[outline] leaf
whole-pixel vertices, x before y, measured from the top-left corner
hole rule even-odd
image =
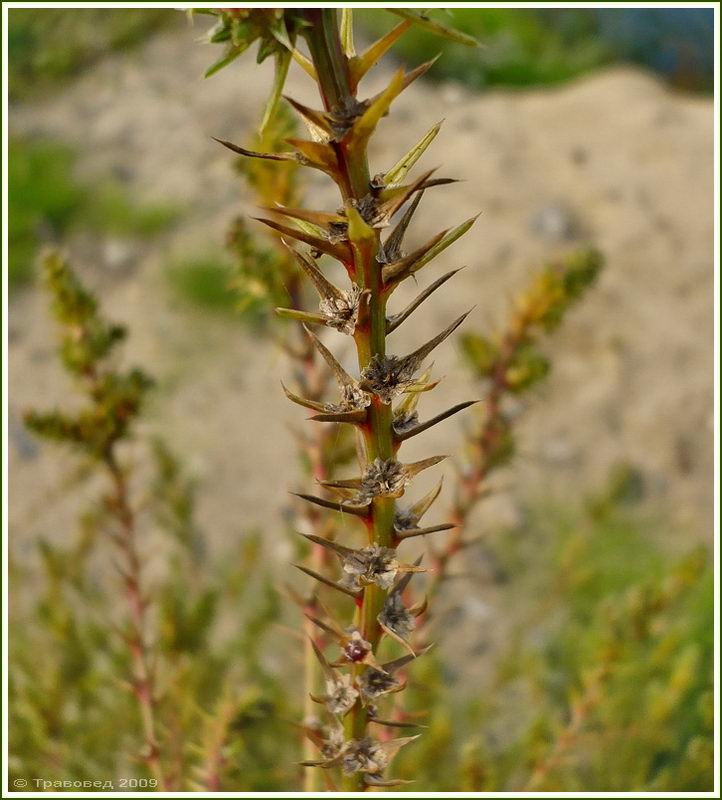
[[[291,493],[301,499],[324,508],[363,517],[368,517],[370,512],[368,504],[364,505],[355,505],[333,501],[311,495],[300,493]]]
[[[413,528],[400,531],[396,531],[396,535],[399,540],[403,540],[414,537],[428,535],[432,533],[446,531],[458,526],[454,523],[444,523],[424,528]]]
[[[420,461],[404,464],[405,471],[409,476],[413,478],[421,472],[439,463],[449,457],[445,455],[441,455],[420,460]]]
[[[384,283],[392,280],[397,283],[418,271],[462,236],[472,227],[479,215],[477,214],[444,234],[418,258],[414,260],[407,257],[404,261],[404,269],[400,269],[394,264],[384,267],[383,274]]]
[[[351,548],[345,547],[334,541],[312,534],[306,534],[299,532],[298,533],[306,539],[325,548],[332,550],[337,553],[343,558],[345,558],[357,552]]]
[[[291,54],[296,63],[315,81],[317,81],[317,74],[315,68],[310,60],[295,47],[291,50]]]
[[[297,220],[301,220],[309,222],[321,229],[328,229],[332,223],[344,223],[345,219],[339,215],[327,212],[310,210],[303,208],[291,208],[278,204],[271,207],[267,206],[262,208],[264,210]]]
[[[348,264],[352,263],[352,257],[350,249],[347,245],[340,243],[334,244],[323,238],[312,235],[300,230],[288,227],[273,220],[262,218],[253,218],[260,222],[288,237],[306,243],[314,249],[331,256],[344,264]]]
[[[356,382],[343,368],[333,355],[310,329],[304,326],[304,329],[318,351],[331,369],[338,382],[343,386],[355,386]]]
[[[431,339],[412,353],[405,357],[406,359],[415,360],[419,362],[423,361],[431,352],[457,329],[471,312],[473,308],[463,314],[450,325],[440,333]]]
[[[440,232],[411,253],[389,264],[382,269],[382,275],[383,283],[387,286],[396,285],[419,269],[416,265],[449,234],[448,229]]]
[[[336,582],[307,567],[295,563],[294,566],[309,576],[321,583],[337,590],[351,597],[356,598],[359,594]]]
[[[220,139],[216,137],[210,137],[233,152],[248,157],[279,161],[292,161],[297,162],[299,158],[293,153],[265,153],[249,150],[225,140]]]
[[[320,402],[307,399],[301,397],[292,392],[281,382],[283,390],[287,398],[293,402],[303,407],[320,412],[324,412],[327,410],[325,404]]]
[[[341,15],[340,36],[344,52],[347,58],[352,59],[356,56],[354,45],[353,36],[353,8],[343,7]]]
[[[318,142],[290,137],[285,141],[300,153],[301,161],[304,165],[313,167],[327,174],[336,180],[339,174],[338,162],[335,152],[331,146],[323,142]]]
[[[297,309],[293,309],[278,307],[274,309],[276,314],[283,318],[315,325],[327,325],[328,320],[325,316],[319,313],[308,312]]]
[[[388,8],[387,10],[410,21],[419,26],[433,33],[449,40],[473,47],[479,47],[480,43],[473,37],[456,29],[449,27],[427,17],[423,12],[415,11],[410,9]]]
[[[332,129],[325,113],[311,108],[304,105],[290,97],[284,95],[284,99],[293,107],[302,118],[306,124],[310,126],[312,132],[314,131],[320,133],[323,138],[328,139],[332,138]]]
[[[376,236],[374,229],[369,226],[355,207],[349,203],[346,208],[348,223],[348,237],[352,244],[359,247],[365,243],[375,242]]]
[[[424,290],[400,312],[387,318],[386,331],[387,335],[391,333],[399,327],[410,315],[417,308],[433,293],[463,268],[463,267],[450,271],[436,280],[428,287]]]
[[[355,90],[361,80],[378,62],[412,24],[410,20],[404,20],[371,45],[362,55],[351,59],[349,65],[351,84],[351,89]]]
[[[250,42],[241,47],[232,49],[225,54],[207,69],[204,74],[204,78],[208,78],[210,77],[232,62],[237,58],[246,50],[250,43]]]
[[[372,134],[381,118],[387,113],[392,102],[404,88],[404,75],[403,70],[399,70],[394,76],[386,89],[374,98],[366,110],[354,123],[347,136],[352,141],[358,145],[364,144]]]
[[[284,243],[306,275],[309,277],[321,298],[334,298],[339,301],[344,301],[346,297],[342,290],[329,281],[310,258],[291,247],[285,241]]]
[[[443,477],[437,485],[428,493],[409,507],[409,512],[419,520],[423,517],[439,496],[443,487]]]
[[[377,255],[376,260],[383,264],[391,264],[400,260],[403,258],[402,248],[403,240],[407,229],[421,201],[424,192],[423,190],[418,192],[411,204],[393,230],[382,244]]]
[[[276,111],[281,98],[291,59],[291,54],[289,50],[277,50],[275,53],[275,66],[273,83],[270,94],[267,101],[259,131],[259,134],[262,138]]]
[[[421,176],[411,183],[406,185],[398,185],[381,190],[379,197],[382,202],[382,206],[384,213],[389,218],[393,217],[396,213],[413,194],[417,192],[422,192],[427,186],[430,178],[437,168],[425,172]]]
[[[426,150],[439,133],[443,120],[434,125],[384,176],[384,182],[387,184],[394,184],[403,180],[410,170]]]
[[[394,439],[397,441],[404,441],[416,435],[425,431],[448,418],[476,403],[480,401],[475,400],[473,401],[467,401],[460,403],[422,423],[398,433],[394,433]]]

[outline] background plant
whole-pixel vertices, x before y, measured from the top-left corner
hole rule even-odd
[[[638,481],[633,474],[620,492],[614,486],[591,501],[588,509],[578,509],[570,498],[560,510],[534,501],[523,509],[524,522],[510,530],[483,529],[485,541],[466,550],[449,574],[457,580],[444,586],[447,600],[454,602],[460,571],[469,563],[483,563],[492,556],[496,562],[496,581],[482,588],[482,596],[490,595],[492,608],[507,609],[494,625],[514,625],[513,610],[534,609],[538,595],[552,596],[544,620],[533,619],[522,629],[530,634],[519,647],[512,636],[512,663],[522,649],[535,657],[522,659],[522,663],[500,694],[495,709],[487,709],[484,703],[466,703],[467,709],[459,708],[458,697],[498,698],[494,687],[487,692],[484,683],[451,691],[448,687],[460,679],[467,667],[486,662],[494,665],[500,658],[498,648],[484,647],[484,628],[473,630],[471,641],[480,650],[467,653],[467,665],[460,667],[455,657],[442,659],[433,651],[416,664],[413,679],[403,697],[410,710],[431,709],[432,728],[413,747],[401,752],[396,767],[399,777],[417,779],[417,785],[441,788],[505,785],[525,789],[534,770],[554,751],[557,734],[564,734],[574,698],[565,691],[548,692],[559,687],[558,649],[551,645],[547,656],[542,646],[553,641],[559,626],[574,616],[571,611],[586,597],[586,579],[598,575],[595,598],[621,607],[625,588],[648,582],[647,564],[672,568],[677,556],[658,552],[655,543],[665,526],[663,519],[652,519],[630,512],[629,498],[639,494]],[[221,785],[284,788],[296,784],[296,771],[288,766],[297,756],[294,730],[277,719],[299,719],[302,713],[291,705],[267,702],[273,692],[265,685],[249,693],[258,699],[233,732],[234,749],[226,760],[216,743],[223,740],[227,703],[218,702],[218,713],[206,720],[203,735],[208,757],[203,759],[203,774],[213,776],[213,764],[227,763]],[[68,758],[68,778],[77,775],[82,763],[88,764],[88,775],[109,774],[120,754],[136,752],[137,745],[132,703],[127,703],[131,713],[130,726],[124,729],[125,748],[119,747],[111,732],[103,730],[92,743],[81,737],[63,739],[74,743],[67,748],[59,748],[52,732],[76,730],[78,716],[71,691],[70,702],[62,705],[50,728],[40,728],[37,739],[20,741],[14,757],[19,776],[33,773],[26,766],[40,750],[51,751],[53,756],[44,760],[42,772]],[[634,719],[626,729],[622,723],[630,696],[619,693],[608,705],[615,710],[602,721],[588,714],[588,724],[571,738],[574,746],[563,751],[564,756],[546,785],[553,789],[564,781],[572,784],[624,785],[626,773],[616,766],[621,761],[605,748],[613,722],[619,722],[620,738],[634,736],[638,728]],[[687,764],[685,730],[697,731],[702,742],[712,739],[701,723],[702,717],[693,713],[688,727],[663,724],[659,726],[662,736],[645,736],[637,752],[644,755],[637,763],[653,765],[645,774],[646,766],[634,775],[642,783],[657,780],[658,766],[664,764],[670,786],[678,785],[683,772],[673,765]],[[534,706],[514,692],[519,682],[537,669],[549,704],[542,713],[560,723],[540,728],[535,746],[528,745],[522,735],[517,742],[516,731],[508,726],[509,717],[521,716]],[[34,644],[23,656],[30,680],[44,668],[30,654],[40,645],[47,651],[63,649],[63,628],[54,640],[45,639],[45,627],[37,624],[36,610],[28,608],[17,626],[20,657],[25,647],[25,635],[32,631]],[[679,596],[669,614],[678,614],[681,626],[693,633],[710,622],[709,590],[702,579],[691,584],[700,601],[688,604]],[[247,601],[225,602],[223,591],[214,613],[225,617],[226,625],[216,615],[211,625],[214,641],[220,627],[228,633],[228,619],[236,626],[238,609],[256,607],[258,595],[246,595]],[[614,556],[602,563],[608,541],[610,554],[625,552],[626,539],[639,544],[640,559],[627,559],[631,564],[620,582]],[[275,744],[258,752],[254,760],[243,760],[245,737],[258,742],[269,727],[274,730]],[[42,578],[22,558],[15,559],[16,577],[26,585],[42,585]],[[685,779],[702,788],[709,788],[704,757]],[[273,630],[272,647],[265,647],[259,657],[265,668],[276,658],[283,641]],[[237,557],[249,561],[251,572],[262,572],[263,562],[255,551],[258,540],[253,537],[254,545]],[[619,520],[619,537],[608,537],[609,527],[598,509],[608,505]],[[225,574],[206,558],[196,572],[208,575],[211,586]],[[578,660],[564,672],[572,688],[583,683],[582,666]],[[105,657],[101,648],[90,648],[81,658],[97,676],[98,664],[93,663],[96,652],[101,663]],[[101,608],[104,619],[117,614],[110,597],[101,607],[99,596],[92,596],[92,608]],[[599,754],[598,769],[591,773],[584,743]],[[557,562],[565,548],[563,543],[570,532],[577,544],[569,547],[570,556]],[[656,661],[655,676],[662,678],[671,660]],[[596,547],[580,548],[578,542],[580,529]],[[704,692],[699,705],[695,689],[689,696],[691,709],[704,706]],[[524,558],[514,556],[511,548],[531,544]],[[299,662],[284,685],[297,685]],[[700,655],[701,675],[704,686],[706,649],[702,648]],[[236,666],[244,664],[245,648],[236,648]],[[129,768],[119,767],[117,774],[126,774],[141,767],[133,762]],[[180,583],[170,595],[182,598],[187,596]],[[483,405],[466,413],[483,418]],[[225,552],[228,561],[233,560],[233,545],[229,543]],[[281,745],[289,749],[288,757],[273,751]],[[443,617],[443,627],[451,627],[454,617]],[[33,693],[32,702],[44,702],[42,693]],[[255,673],[257,667],[252,663],[242,674]],[[690,530],[677,530],[678,538],[689,536]],[[590,648],[589,666],[595,663],[594,648]],[[242,768],[229,776],[228,770],[240,763]],[[406,32],[405,38],[414,38],[416,27]],[[589,617],[584,617],[581,629],[587,631]],[[160,529],[152,539],[165,541]],[[58,698],[65,693],[62,687],[51,696]],[[696,741],[693,752],[705,753]],[[524,762],[525,769],[514,771],[514,766]],[[93,766],[103,759],[105,764],[100,770]],[[202,785],[212,787],[213,781],[203,779]],[[653,638],[660,629],[658,623],[653,626]],[[566,583],[572,571],[578,577]],[[538,575],[542,590],[533,582]],[[549,570],[549,583],[542,581]],[[428,769],[428,763],[435,763],[435,770]],[[273,674],[263,680],[274,680],[277,676]],[[516,742],[518,749],[515,754],[511,746]],[[71,564],[75,553],[65,559]],[[288,335],[296,337],[292,326]],[[123,719],[116,709],[115,719]],[[90,687],[95,692],[97,680]]]
[[[87,400],[79,410],[29,411],[26,424],[39,436],[71,446],[86,464],[81,475],[105,478],[101,496],[80,516],[77,534],[67,545],[39,542],[45,588],[30,605],[14,611],[12,623],[16,653],[12,669],[13,732],[17,748],[12,767],[20,775],[53,775],[56,781],[96,780],[98,776],[133,775],[141,763],[155,782],[147,787],[218,789],[226,779],[253,785],[257,780],[286,782],[286,764],[259,774],[254,766],[278,753],[279,718],[267,712],[285,701],[283,687],[260,663],[263,635],[278,616],[278,601],[266,575],[258,575],[258,537],[251,535],[240,542],[237,559],[210,564],[194,515],[194,489],[165,443],[154,438],[134,443],[132,434],[151,382],[140,369],[121,370],[111,356],[127,333],[123,327],[106,321],[93,298],[59,255],[52,253],[44,259],[44,276],[62,332],[60,357]],[[248,612],[230,634],[220,632],[225,614],[239,603]],[[154,547],[162,551],[160,576],[148,578]],[[251,723],[254,737],[238,736]],[[37,667],[37,652],[45,653],[42,670]],[[117,598],[125,596],[124,611],[119,615]]]

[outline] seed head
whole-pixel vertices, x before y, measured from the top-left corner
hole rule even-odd
[[[363,499],[370,500],[376,497],[399,497],[410,480],[403,464],[393,459],[384,460],[377,458],[368,464],[362,476],[360,494]]]
[[[346,574],[343,583],[353,590],[358,590],[367,585],[375,584],[385,590],[389,590],[392,586],[399,569],[399,562],[395,559],[396,551],[392,549],[373,544],[356,551],[352,551],[343,559],[343,569]]]
[[[399,592],[392,592],[387,598],[384,606],[378,617],[378,621],[383,627],[402,640],[407,641],[415,628],[415,618],[404,606]]]
[[[327,694],[325,698],[326,706],[329,712],[338,716],[343,716],[350,711],[359,696],[359,691],[353,686],[351,674],[334,674],[331,678],[327,679],[326,684]]]
[[[356,663],[362,662],[366,657],[368,653],[372,652],[372,645],[364,639],[360,632],[353,627],[348,630],[349,637],[343,647],[343,653],[346,659],[351,662]]]
[[[414,375],[420,365],[420,359],[412,357],[382,356],[376,353],[369,363],[362,372],[360,384],[362,388],[379,396],[383,403],[389,403],[397,396],[414,383]]]
[[[374,699],[382,695],[399,690],[403,684],[391,674],[372,668],[368,668],[359,679],[358,684],[364,698]]]
[[[326,735],[320,748],[321,754],[325,760],[332,760],[340,756],[344,751],[346,747],[343,728],[340,726],[332,726],[325,730]]]
[[[362,291],[355,283],[348,291],[341,290],[335,294],[322,297],[319,304],[320,311],[327,318],[327,325],[345,334],[353,335],[357,322]]]
[[[389,764],[389,757],[380,744],[369,737],[365,737],[362,739],[349,741],[343,758],[342,767],[345,774],[352,774],[360,772],[378,774]]]

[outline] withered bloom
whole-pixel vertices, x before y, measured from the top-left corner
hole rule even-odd
[[[362,389],[377,394],[383,403],[389,403],[398,395],[412,388],[416,382],[413,377],[427,356],[452,333],[464,320],[469,312],[461,316],[445,329],[409,355],[403,357],[375,354],[361,374],[360,385]],[[420,385],[419,389],[426,388]]]
[[[372,668],[368,668],[360,677],[358,681],[359,688],[364,698],[370,699],[374,699],[382,695],[398,691],[403,688],[403,683],[391,674]]]
[[[342,761],[342,766],[344,773],[351,774],[359,772],[380,774],[390,761],[389,757],[380,743],[368,737],[362,739],[349,742]]]
[[[398,573],[412,573],[426,571],[417,564],[403,564],[396,561],[396,550],[373,544],[357,550],[313,534],[300,534],[306,539],[335,552],[341,560],[344,576],[339,584],[356,595],[364,586],[375,584],[386,590],[391,588]],[[331,618],[327,623],[310,615],[311,620],[320,627],[333,635],[344,648],[349,640],[364,642],[356,627],[342,630]]]
[[[370,545],[360,550],[349,553],[343,560],[343,569],[346,574],[343,582],[355,590],[374,583],[384,590],[389,590],[392,586],[400,567],[399,563],[396,559],[396,550],[376,545]]]
[[[358,629],[352,627],[347,630],[348,637],[342,649],[345,658],[352,663],[358,663],[364,661],[372,651],[372,645],[367,641],[363,637]]]
[[[336,674],[331,678],[327,679],[326,684],[327,694],[324,699],[325,704],[329,712],[338,716],[344,716],[354,705],[359,695],[358,691],[353,685],[351,674]]]
[[[360,493],[362,498],[369,500],[375,497],[396,497],[402,494],[409,480],[403,465],[399,462],[393,459],[384,460],[377,458],[368,464],[361,481]]]
[[[378,620],[382,627],[396,638],[407,642],[415,627],[415,619],[413,614],[404,606],[399,592],[392,592],[387,598],[384,607],[378,616]]]
[[[360,302],[362,291],[356,284],[352,284],[348,291],[340,290],[336,293],[330,293],[322,297],[319,306],[320,311],[326,318],[328,326],[348,335],[353,335],[358,318]]]
[[[347,774],[365,773],[365,783],[380,785],[393,785],[382,782],[382,772],[389,764],[400,748],[419,737],[417,736],[412,736],[380,742],[368,737],[348,741],[341,763],[343,772]]]
[[[415,476],[424,470],[441,462],[447,456],[434,456],[420,461],[402,464],[393,458],[383,460],[378,458],[367,464],[361,477],[346,479],[320,481],[322,486],[339,492],[345,498],[354,505],[359,506],[369,505],[377,497],[399,497],[403,495],[405,488]]]
[[[320,748],[321,756],[326,760],[331,760],[340,756],[344,751],[346,747],[343,728],[340,726],[331,726],[324,731],[326,735]]]
[[[389,356],[382,356],[376,353],[361,375],[360,385],[365,390],[377,394],[384,403],[390,403],[394,398],[414,384],[414,376],[420,365],[420,360],[416,358]]]
[[[417,565],[403,564],[396,561],[396,553],[394,549],[374,545],[370,545],[360,550],[348,550],[342,562],[345,575],[340,583],[353,591],[357,591],[368,585],[375,584],[387,591],[391,588],[398,573],[411,573],[427,571]]]
[[[322,324],[348,335],[353,335],[358,324],[362,301],[368,299],[368,293],[363,291],[357,284],[352,282],[349,289],[342,289],[327,279],[312,259],[306,254],[292,247],[283,238],[282,240],[299,265],[313,283],[319,296],[319,314],[293,309],[277,308],[276,312],[283,316],[312,324]],[[332,219],[326,223],[327,237],[330,242],[337,243],[347,240],[347,224],[342,218]],[[276,207],[275,212],[300,217],[304,215],[300,210]],[[337,362],[329,364],[338,378]],[[329,361],[329,356],[335,361],[330,353],[321,351],[325,360]],[[312,212],[305,216],[316,217]]]

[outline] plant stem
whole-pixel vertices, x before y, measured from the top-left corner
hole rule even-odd
[[[145,743],[143,758],[152,774],[158,780],[158,789],[165,790],[170,788],[160,760],[160,753],[157,733],[155,683],[145,636],[147,603],[142,594],[141,583],[142,567],[136,544],[136,517],[129,500],[126,477],[111,448],[104,460],[113,485],[113,493],[109,499],[109,505],[119,525],[119,535],[115,540],[124,558],[126,571],[123,576],[129,613],[131,632],[127,639],[133,665],[133,690],[138,702]]]
[[[326,111],[351,107],[356,96],[350,87],[347,59],[343,52],[336,9],[308,9],[305,13],[311,25],[305,34],[318,79],[321,95]],[[379,245],[379,235],[376,231],[373,243],[356,251],[355,265],[356,275],[361,287],[369,291],[369,324],[358,327],[355,336],[359,367],[363,370],[375,356],[385,356],[386,316],[386,298],[381,289],[381,270],[376,258]],[[339,187],[344,203],[356,203],[369,193],[370,177],[365,146],[334,142],[341,175]],[[368,461],[394,459],[391,403],[381,403],[379,396],[373,396],[368,421],[363,429]],[[377,650],[381,632],[377,618],[383,606],[387,593],[375,585],[367,586],[357,604],[357,623],[363,637]],[[394,499],[383,497],[374,499],[368,529],[370,543],[388,547],[393,546]],[[347,734],[357,740],[366,734],[367,713],[358,700],[345,721]],[[362,790],[366,787],[362,776],[357,774],[344,778],[344,788]],[[354,669],[359,672],[364,668],[358,666]]]

